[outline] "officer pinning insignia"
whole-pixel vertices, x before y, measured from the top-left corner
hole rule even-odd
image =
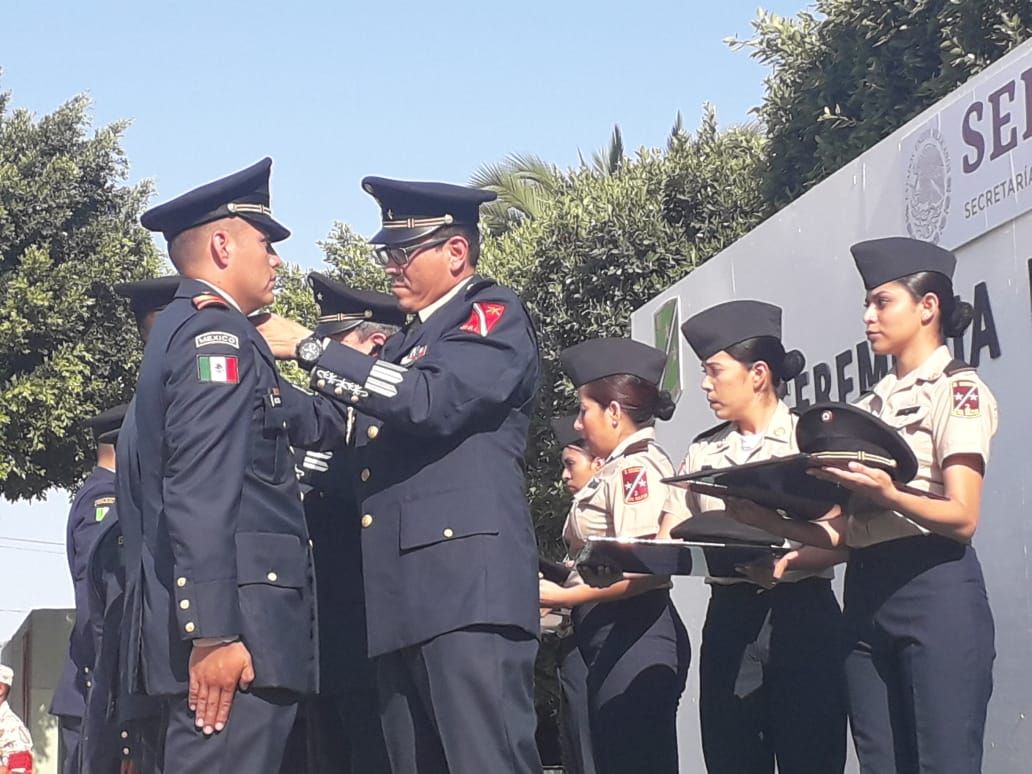
[[[971,418],[980,416],[980,407],[978,383],[967,380],[956,380],[952,385],[952,416]]]
[[[501,319],[505,311],[505,306],[499,303],[481,302],[474,302],[469,319],[459,329],[463,331],[473,333],[486,337]]]
[[[199,349],[211,345],[221,345],[230,347],[234,349],[239,349],[239,338],[235,335],[227,332],[219,331],[214,331],[196,336],[194,340],[195,348]]]
[[[238,360],[237,356],[221,355],[199,355],[196,359],[198,381],[204,383],[235,384],[239,382]]]
[[[624,469],[622,473],[624,501],[627,503],[634,503],[643,501],[647,499],[649,495],[649,489],[646,469],[641,466],[633,466]]]

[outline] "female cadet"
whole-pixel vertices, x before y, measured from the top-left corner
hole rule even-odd
[[[560,690],[560,709],[559,728],[564,770],[570,774],[595,774],[596,770],[592,748],[590,729],[590,715],[587,694],[587,668],[574,637],[568,611],[551,611],[542,617],[542,637],[556,637],[556,667]],[[574,507],[586,485],[602,467],[602,460],[592,455],[587,449],[581,432],[575,429],[576,415],[553,419],[552,428],[561,451],[562,481],[574,499]],[[573,573],[573,564],[568,558],[566,565]]]
[[[773,774],[776,759],[779,774],[841,774],[845,763],[845,704],[841,654],[827,645],[840,637],[841,612],[831,587],[832,569],[788,572],[771,588],[770,568],[757,567],[745,577],[710,577],[711,595],[702,636],[700,671],[700,714],[704,757],[709,774]],[[702,388],[713,412],[725,422],[698,436],[688,450],[681,472],[738,465],[796,453],[795,417],[777,395],[783,381],[796,377],[804,366],[804,357],[796,350],[786,353],[781,341],[781,308],[759,301],[740,300],[723,303],[699,313],[684,323],[681,330],[703,365]],[[708,523],[723,519],[724,501],[688,492],[688,506],[692,516]],[[845,559],[843,552],[808,549],[811,566],[828,567]]]
[[[687,633],[670,600],[668,577],[626,576],[604,588],[594,588],[577,581],[563,587],[541,580],[541,607],[572,607],[575,635],[588,669],[588,692],[596,769],[604,774],[673,774],[677,773],[676,708],[685,684],[690,654]],[[655,443],[653,425],[656,418],[669,419],[675,407],[669,393],[657,389],[666,361],[664,352],[627,339],[598,339],[579,344],[562,352],[561,363],[577,388],[581,407],[576,425],[592,454],[605,460],[603,468],[581,491],[572,509],[563,535],[571,555],[576,556],[589,536],[654,537],[667,514],[678,522],[685,517],[682,494],[659,481],[674,472],[667,456]]]
[[[744,521],[814,546],[849,546],[844,616],[851,649],[846,664],[850,720],[862,772],[965,774],[980,772],[986,708],[992,689],[994,627],[979,563],[970,542],[979,520],[983,477],[997,420],[996,401],[973,369],[953,360],[943,340],[960,335],[970,322],[972,309],[953,295],[954,255],[934,245],[906,238],[886,238],[855,244],[851,250],[867,291],[864,318],[868,340],[875,353],[895,358],[893,369],[858,404],[898,429],[918,459],[919,471],[910,485],[928,492],[928,496],[899,491],[885,472],[854,462],[846,470],[822,469],[817,474],[851,488],[872,506],[857,507],[857,497],[841,512],[815,523],[789,522],[758,506],[735,500],[730,511]]]

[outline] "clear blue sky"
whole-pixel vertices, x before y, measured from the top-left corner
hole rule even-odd
[[[131,180],[154,179],[159,201],[269,155],[275,159],[272,186],[274,212],[295,234],[281,250],[287,259],[314,267],[322,259],[315,242],[326,236],[334,220],[346,220],[364,234],[374,230],[379,210],[357,185],[364,174],[464,182],[483,163],[498,161],[511,152],[533,153],[564,166],[576,165],[578,148],[587,156],[607,142],[614,122],[621,124],[627,149],[663,144],[678,110],[692,129],[706,100],[715,104],[722,124],[743,122],[761,97],[764,69],[743,52],[733,52],[721,41],[729,35],[747,36],[758,5],[781,14],[794,14],[809,4],[798,0],[639,0],[635,4],[609,0],[512,3],[486,2],[238,2],[181,2],[13,0],[5,3],[0,28],[0,89],[13,92],[12,104],[42,116],[81,91],[92,95],[95,125],[131,118],[123,143],[131,164]],[[59,546],[10,543],[0,538],[0,641],[15,630],[27,607],[71,603]],[[0,535],[62,542],[67,495],[55,492],[46,505],[0,505]],[[51,554],[4,549],[4,545],[55,551]]]

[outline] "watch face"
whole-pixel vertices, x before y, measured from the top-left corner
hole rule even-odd
[[[322,353],[322,347],[318,341],[312,340],[306,340],[299,345],[298,355],[300,360],[308,362],[316,362]]]

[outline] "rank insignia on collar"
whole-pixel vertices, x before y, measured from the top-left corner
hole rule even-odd
[[[428,351],[428,345],[420,345],[412,348],[401,360],[399,364],[404,367],[407,367],[417,360],[420,359],[426,355]]]
[[[980,403],[977,383],[969,380],[958,380],[952,383],[952,415],[960,417],[976,417],[980,415]]]
[[[486,337],[501,319],[505,311],[505,304],[490,302],[474,302],[469,319],[459,329],[465,332],[474,333]]]
[[[626,467],[622,472],[622,477],[624,500],[627,503],[636,503],[647,499],[649,494],[646,469],[641,466]]]

